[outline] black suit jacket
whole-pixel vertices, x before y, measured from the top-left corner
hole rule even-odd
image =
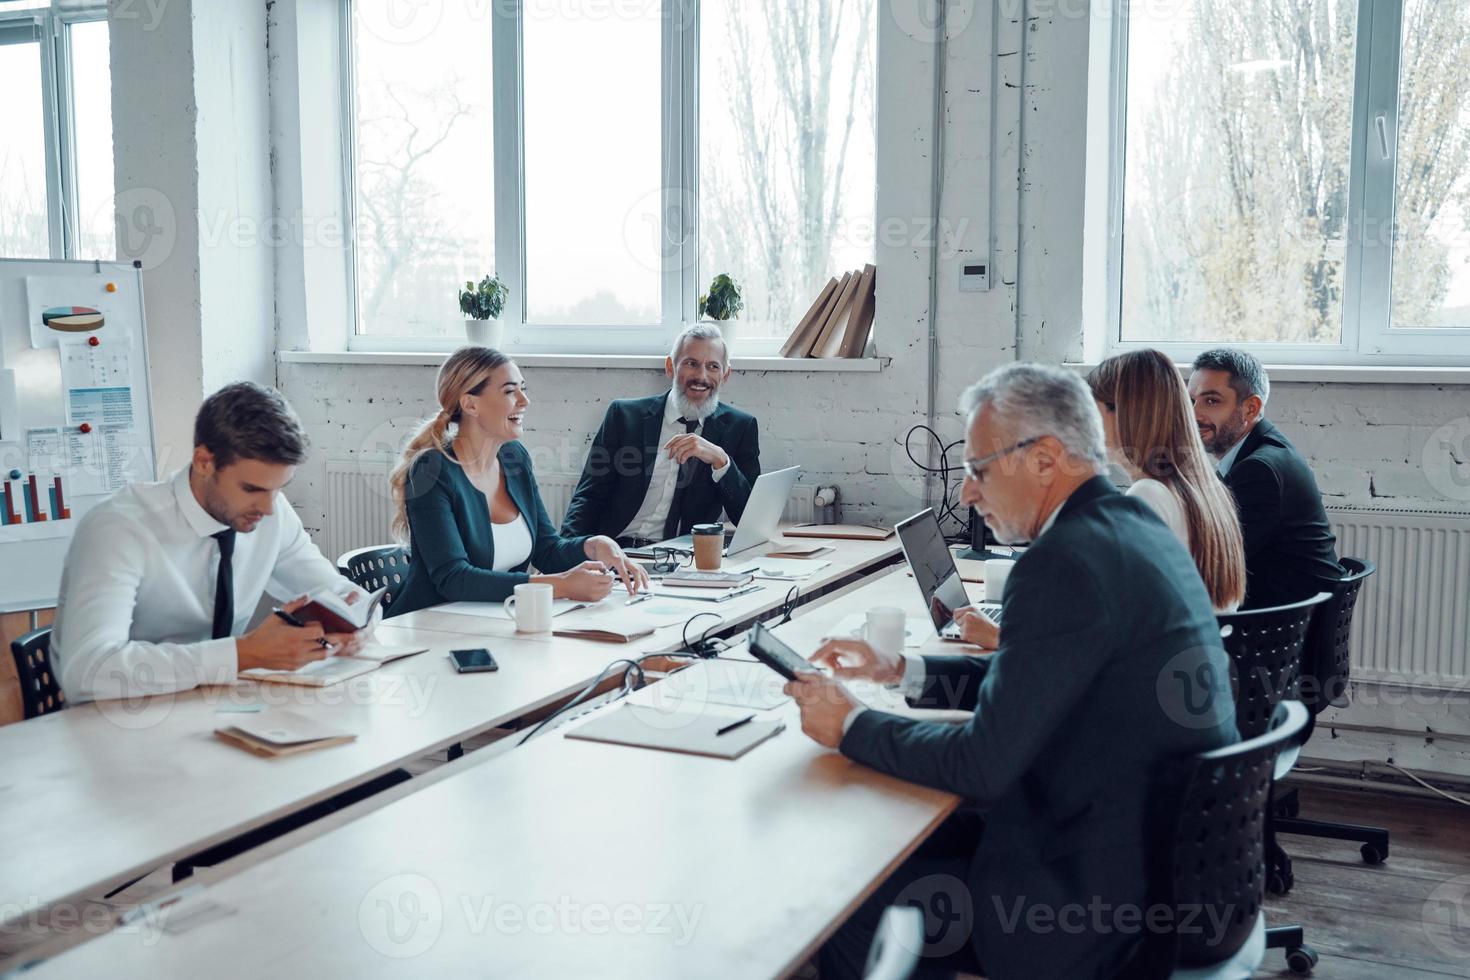
[[[1335,552],[1335,537],[1330,528],[1315,477],[1304,458],[1272,423],[1263,418],[1249,432],[1224,480],[1235,498],[1243,531],[1248,583],[1242,609],[1266,608],[1301,601],[1321,591],[1330,591],[1343,574]]]
[[[600,535],[620,536],[641,507],[648,490],[656,457],[661,448],[660,435],[668,392],[644,398],[613,400],[595,437],[562,524],[562,536]],[[673,504],[678,508],[675,535],[688,533],[694,524],[718,522],[722,509],[738,523],[760,469],[757,422],[753,416],[723,403],[703,423],[699,434],[725,451],[732,463],[720,481],[714,481],[710,465],[697,460],[682,469]]]
[[[1188,552],[1143,502],[1120,494],[1099,476],[1077,489],[1063,505],[1054,524],[1018,560],[1004,589],[1005,617],[1000,649],[987,657],[925,657],[926,686],[916,706],[973,709],[973,718],[960,725],[920,721],[870,709],[857,716],[840,745],[843,754],[887,774],[964,795],[985,810],[985,826],[968,871],[976,953],[990,980],[1110,977],[1144,935],[1111,916],[1121,907],[1148,907],[1153,805],[1162,772],[1185,755],[1228,745],[1237,739],[1227,663],[1210,599]],[[1108,909],[1099,928],[1091,906]]]

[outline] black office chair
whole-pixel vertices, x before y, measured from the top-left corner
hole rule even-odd
[[[1315,727],[1316,717],[1329,707],[1346,707],[1350,702],[1347,692],[1350,673],[1351,629],[1357,598],[1364,581],[1377,570],[1371,561],[1343,557],[1340,563],[1347,572],[1334,588],[1331,599],[1320,607],[1306,639],[1299,696],[1312,714],[1308,737]],[[1362,859],[1370,865],[1382,863],[1389,854],[1389,834],[1386,829],[1325,821],[1299,819],[1298,790],[1290,787],[1276,799],[1275,828],[1278,833],[1290,833],[1321,838],[1359,842]],[[1291,880],[1289,857],[1285,866],[1286,879]]]
[[[908,980],[917,969],[924,947],[924,914],[919,908],[910,906],[891,906],[884,911],[868,954],[863,976],[864,980]]]
[[[22,695],[24,718],[29,719],[63,709],[67,705],[50,656],[51,626],[29,632],[11,642],[11,649]]]
[[[1231,661],[1232,687],[1235,698],[1237,730],[1243,740],[1251,740],[1265,733],[1272,724],[1277,704],[1296,698],[1307,634],[1317,610],[1332,597],[1332,593],[1322,592],[1308,599],[1287,605],[1218,615],[1223,645]],[[1275,895],[1286,895],[1293,883],[1289,858],[1276,841],[1274,819],[1274,787],[1266,787],[1270,804],[1264,820],[1265,890]],[[1289,965],[1294,958],[1307,966],[1308,973],[1317,954],[1304,944],[1302,929],[1298,925],[1269,930],[1268,948],[1286,947]],[[1299,747],[1292,744],[1282,767],[1282,773],[1289,769]],[[1293,950],[1306,950],[1298,956]]]
[[[1231,662],[1232,690],[1235,697],[1237,729],[1244,740],[1264,734],[1272,720],[1275,704],[1295,698],[1306,636],[1317,608],[1331,598],[1332,593],[1322,592],[1311,598],[1289,605],[1217,615],[1222,641]]]
[[[1285,699],[1272,708],[1262,732],[1254,738],[1165,765],[1159,774],[1152,811],[1156,840],[1166,842],[1152,853],[1150,868],[1150,906],[1173,909],[1169,927],[1151,934],[1122,976],[1190,980],[1248,980],[1260,966],[1268,948],[1285,948],[1290,970],[1306,976],[1317,962],[1316,952],[1303,945],[1300,927],[1266,928],[1263,909],[1264,831],[1269,812],[1269,797],[1279,755],[1301,743],[1310,717],[1301,703]]]
[[[410,552],[405,548],[393,545],[381,545],[356,549],[343,554],[336,561],[340,572],[358,586],[370,592],[386,587],[388,591],[384,601],[385,608],[391,602],[406,576],[410,560]]]

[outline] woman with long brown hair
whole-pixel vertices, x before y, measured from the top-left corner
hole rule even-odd
[[[1177,367],[1163,352],[1144,348],[1109,358],[1090,373],[1088,381],[1101,413],[1110,457],[1134,481],[1127,492],[1149,504],[1189,550],[1218,611],[1234,610],[1244,598],[1245,574],[1243,538],[1233,499],[1218,478],[1201,441],[1184,381]]]
[[[615,573],[631,593],[647,587],[647,573],[630,561],[613,539],[603,536],[560,538],[547,513],[535,481],[530,454],[519,441],[529,400],[520,370],[505,354],[485,347],[460,347],[440,368],[436,384],[439,410],[410,441],[390,481],[396,506],[392,529],[396,539],[410,543],[409,575],[387,614],[395,615],[447,601],[499,601],[508,597],[518,583],[543,582],[552,585],[554,597],[594,602],[610,594]],[[526,570],[533,564],[540,574],[532,575]]]

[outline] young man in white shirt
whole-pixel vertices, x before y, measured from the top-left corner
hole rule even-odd
[[[246,630],[264,592],[279,600],[297,597],[282,608],[289,613],[303,607],[308,592],[326,587],[355,603],[362,595],[317,549],[281,492],[305,456],[306,440],[298,419],[282,396],[272,389],[244,382],[228,385],[205,400],[196,417],[191,463],[164,482],[130,485],[90,511],[79,523],[64,566],[51,649],[69,702],[176,692],[202,685],[231,683],[239,671],[251,668],[292,669],[331,654],[356,652],[368,632],[326,635],[318,622],[295,627],[279,616],[267,616],[254,630]]]

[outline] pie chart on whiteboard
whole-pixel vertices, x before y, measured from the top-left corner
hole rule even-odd
[[[83,332],[98,329],[104,325],[103,315],[95,309],[78,306],[61,306],[43,309],[41,317],[43,325],[53,330],[64,332]]]

